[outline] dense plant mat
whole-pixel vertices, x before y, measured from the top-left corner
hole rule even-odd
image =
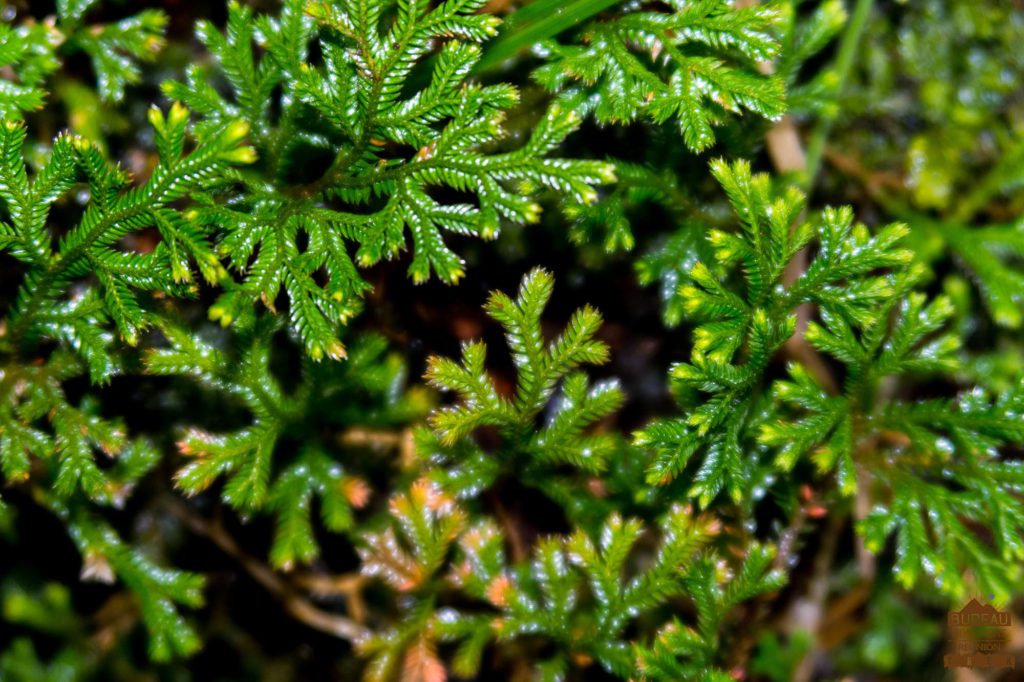
[[[1018,618],[1024,586],[1024,15],[1019,2],[819,0],[254,0],[247,2],[12,0],[0,9],[0,680],[346,680],[675,681],[1006,678],[1024,662]]]

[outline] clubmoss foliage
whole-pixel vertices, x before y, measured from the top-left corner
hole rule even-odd
[[[0,4],[0,680],[285,679],[439,682],[446,680],[817,680],[851,675],[930,680],[941,674],[945,612],[975,598],[1012,611],[1024,595],[1024,107],[1023,16],[1015,2],[826,0],[617,2],[613,0],[300,0],[194,3],[61,0]]]

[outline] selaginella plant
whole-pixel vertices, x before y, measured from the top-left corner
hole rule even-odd
[[[768,175],[752,174],[748,164],[716,161],[711,168],[739,218],[740,230],[710,232],[717,272],[701,261],[689,271],[692,282],[678,289],[681,305],[697,323],[691,360],[672,367],[671,379],[701,395],[681,418],[659,421],[639,434],[639,443],[658,449],[647,480],[656,485],[686,474],[692,483],[688,494],[706,508],[723,492],[736,504],[751,503],[748,492],[764,475],[764,468],[790,475],[799,459],[809,458],[838,498],[858,496],[859,506],[869,510],[855,525],[871,551],[882,551],[890,535],[896,535],[896,576],[906,588],[924,580],[958,599],[978,588],[1004,602],[1011,597],[1020,578],[1022,511],[1020,465],[1000,458],[999,447],[1023,442],[1022,384],[994,398],[979,388],[950,400],[903,401],[895,394],[894,379],[950,375],[959,367],[959,340],[946,328],[954,308],[944,296],[931,300],[916,288],[925,273],[899,244],[908,229],[897,222],[872,233],[847,209],[825,209],[818,219],[803,221],[804,197],[792,187],[774,197]],[[765,374],[773,355],[794,339],[803,345],[788,366],[789,380],[770,380]],[[804,271],[786,283],[787,265],[813,241],[817,250]],[[799,306],[814,303],[818,314],[797,337]],[[818,353],[843,366],[841,385]],[[971,522],[994,523],[992,534],[972,531]],[[966,585],[963,571],[968,568],[976,587]]]
[[[592,91],[594,115],[601,122],[629,121],[643,116],[657,122],[674,119],[687,146],[700,152],[715,141],[713,126],[722,121],[724,113],[748,111],[767,117],[779,117],[785,110],[782,80],[776,77],[766,77],[756,71],[756,64],[775,57],[779,45],[769,29],[777,11],[768,5],[753,4],[740,10],[724,0],[697,3],[678,0],[668,3],[673,11],[628,11],[611,20],[591,22],[583,31],[580,45],[562,45],[553,41],[540,44],[548,62],[535,71],[534,77],[548,89],[559,91],[577,83]],[[709,48],[712,54],[705,54],[701,48]]]
[[[146,357],[147,372],[158,375],[188,375],[210,389],[240,401],[251,414],[251,424],[230,433],[213,433],[193,427],[176,444],[189,461],[174,475],[177,487],[190,496],[209,488],[222,475],[228,479],[220,495],[233,508],[248,515],[266,508],[276,516],[276,529],[270,555],[273,566],[287,568],[309,562],[320,555],[312,520],[314,500],[318,498],[322,525],[333,532],[349,531],[354,527],[353,511],[365,505],[370,492],[367,475],[378,468],[365,461],[346,462],[338,453],[348,428],[375,429],[400,426],[422,415],[428,403],[422,391],[395,392],[403,381],[405,369],[399,357],[386,354],[387,344],[383,337],[368,335],[355,340],[347,361],[316,372],[310,359],[304,357],[300,383],[287,393],[271,369],[271,345],[275,337],[276,321],[264,319],[251,333],[241,337],[233,353],[224,352],[170,323],[162,328],[170,343],[170,349],[153,349]],[[281,444],[288,440],[302,443],[295,454]],[[322,432],[322,438],[310,438],[311,432]],[[282,462],[281,449],[291,456]],[[372,419],[365,418],[368,410],[375,412]]]
[[[518,99],[516,88],[506,84],[481,86],[466,80],[481,53],[478,43],[495,34],[497,19],[478,12],[484,0],[456,0],[434,7],[421,1],[314,3],[289,0],[278,18],[255,17],[249,8],[231,2],[226,35],[207,23],[198,25],[199,37],[215,57],[220,74],[231,84],[231,97],[222,97],[210,83],[209,68],[192,67],[184,83],[168,82],[164,91],[205,115],[198,136],[214,135],[223,121],[239,118],[249,122],[259,159],[256,175],[239,174],[222,192],[209,195],[210,206],[196,211],[199,222],[225,235],[217,247],[241,278],[226,288],[209,313],[224,324],[251,314],[255,301],[273,311],[282,288],[287,294],[290,321],[312,358],[342,358],[345,350],[336,335],[337,325],[357,312],[361,296],[369,287],[357,271],[405,249],[407,230],[414,250],[408,273],[418,283],[434,274],[452,283],[464,275],[463,261],[444,244],[443,231],[494,239],[502,221],[518,224],[537,221],[540,207],[528,196],[543,186],[588,203],[597,197],[593,186],[613,179],[611,167],[603,162],[548,158],[548,154],[581,122],[578,112],[555,104],[548,108],[524,143],[504,152],[486,148],[503,137],[502,120]],[[437,199],[441,187],[474,197],[471,203]],[[429,76],[421,83],[414,79],[418,66],[429,66]],[[442,48],[426,63],[434,42],[444,39]],[[309,63],[310,44],[316,47],[320,63]],[[257,42],[264,48],[259,60],[253,54]],[[382,29],[384,12],[395,14]]]
[[[511,659],[519,647],[553,648],[555,652],[518,665],[539,679],[563,680],[571,671],[597,665],[625,680],[640,672],[646,680],[729,679],[715,667],[722,662],[718,643],[725,616],[743,601],[782,586],[784,573],[773,565],[773,549],[752,542],[739,557],[719,555],[714,548],[721,522],[676,502],[652,511],[659,520],[656,529],[613,511],[595,524],[584,520],[609,506],[604,478],[625,452],[609,434],[591,433],[596,423],[618,408],[623,396],[616,383],[600,382],[591,385],[577,365],[605,363],[608,346],[593,338],[602,318],[589,306],[574,312],[564,332],[548,342],[543,335],[539,319],[552,293],[553,277],[541,269],[525,276],[516,299],[495,291],[487,304],[487,313],[504,327],[516,370],[515,394],[503,397],[487,374],[485,344],[478,342],[464,344],[461,364],[446,358],[431,358],[427,376],[433,385],[459,393],[460,402],[434,413],[431,432],[420,435],[420,450],[433,470],[389,502],[392,526],[365,537],[364,570],[405,595],[401,625],[367,641],[362,648],[373,655],[367,679],[388,680],[401,668],[403,679],[429,678],[429,670],[445,670],[437,655],[438,642],[457,642],[450,668],[461,677],[477,676],[485,647],[495,646],[498,659]],[[569,522],[585,521],[572,533],[547,535],[525,551],[521,537],[511,542],[514,552],[527,554],[511,561],[506,556],[508,517],[486,502],[489,493],[509,478],[559,503]],[[694,628],[681,623],[663,608],[673,598],[690,598],[698,614]],[[500,445],[487,451],[471,435],[483,427],[497,428]],[[476,608],[458,606],[460,598],[475,600]],[[536,421],[550,403],[543,424]],[[540,636],[547,645],[527,643]]]
[[[186,110],[174,106],[167,117],[156,108],[150,114],[160,161],[144,184],[128,188],[129,177],[86,139],[67,134],[57,137],[39,169],[30,173],[24,161],[26,125],[9,119],[0,124],[0,195],[6,215],[0,238],[4,251],[22,265],[21,281],[4,319],[0,352],[3,356],[0,463],[6,482],[32,484],[48,507],[62,517],[87,563],[82,575],[103,580],[119,577],[140,597],[142,614],[151,633],[151,654],[159,659],[196,650],[199,641],[174,610],[174,601],[196,606],[201,601],[200,576],[162,570],[120,540],[114,531],[80,503],[87,499],[102,505],[120,505],[134,484],[155,465],[160,456],[147,441],[129,438],[119,421],[103,418],[100,404],[88,397],[71,401],[63,385],[82,375],[98,386],[108,382],[119,369],[114,329],[120,341],[134,346],[149,320],[138,299],[139,292],[187,293],[191,259],[209,279],[216,279],[219,264],[193,224],[172,206],[203,183],[250,157],[250,149],[242,144],[248,127],[242,122],[229,123],[218,136],[184,154]],[[78,219],[56,241],[49,224],[54,206],[77,186],[84,186],[86,203]],[[152,227],[164,238],[150,254],[121,250],[118,243],[126,234]],[[114,467],[100,465],[97,458],[114,458]]]
[[[895,9],[866,1],[356,0],[166,3],[165,10],[86,0],[0,5],[0,680],[230,678],[234,679],[656,681],[798,680],[871,671],[914,680],[941,639],[944,609],[976,596],[1004,607],[1021,595],[1024,578],[1024,388],[1019,330],[1022,317],[1019,59],[1006,57],[1023,24],[1003,3],[931,2]],[[510,353],[487,353],[498,331]]]
[[[96,9],[97,0],[59,0],[56,15],[43,22],[30,21],[12,25],[6,15],[0,26],[0,65],[9,69],[0,82],[0,116],[6,119],[16,119],[23,113],[41,108],[46,101],[48,87],[47,78],[60,68],[63,57],[85,53],[96,76],[96,87],[102,99],[115,102],[124,99],[126,86],[139,82],[141,75],[139,61],[153,61],[164,44],[164,31],[167,21],[166,14],[150,8],[116,22],[103,24],[86,24],[92,9]],[[8,5],[3,12],[16,15],[16,8]]]

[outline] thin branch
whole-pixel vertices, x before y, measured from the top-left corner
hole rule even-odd
[[[365,639],[370,632],[351,619],[321,610],[295,591],[293,587],[267,565],[246,553],[224,529],[220,523],[212,523],[193,512],[188,506],[173,498],[168,498],[166,502],[171,512],[183,522],[191,531],[208,539],[222,551],[236,560],[251,578],[264,587],[280,601],[286,612],[309,627],[356,644]]]
[[[337,436],[337,443],[344,447],[357,447],[368,448],[381,453],[398,450],[400,465],[404,468],[413,468],[416,460],[416,453],[413,429],[407,428],[397,431],[359,427],[353,427],[344,431]]]
[[[520,524],[508,510],[496,494],[493,498],[493,510],[504,532],[510,547],[512,560],[516,563],[524,562],[529,559],[530,552],[527,541],[525,540],[521,531]]]
[[[352,427],[339,434],[338,443],[345,447],[365,447],[385,451],[401,447],[404,434],[400,432],[385,430],[360,427]]]
[[[814,560],[813,572],[806,595],[792,604],[787,619],[789,632],[803,631],[812,633],[816,641],[822,624],[830,586],[829,580],[838,544],[838,537],[845,522],[844,516],[836,514],[831,516],[823,534],[819,548]],[[793,678],[794,682],[808,682],[812,677],[817,660],[822,650],[819,642],[801,662],[794,671]]]
[[[362,594],[366,581],[366,576],[357,573],[339,575],[303,574],[296,576],[294,583],[316,596],[343,596],[349,614],[354,621],[361,624],[366,621],[367,609]]]

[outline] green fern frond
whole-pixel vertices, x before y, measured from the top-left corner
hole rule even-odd
[[[217,281],[221,270],[200,229],[171,205],[240,162],[250,161],[248,148],[241,145],[248,129],[244,123],[229,124],[218,137],[181,156],[188,112],[176,104],[167,119],[155,108],[151,114],[162,158],[145,183],[130,188],[128,175],[105,159],[97,147],[80,138],[63,135],[56,139],[46,164],[30,177],[22,156],[26,131],[23,125],[9,120],[0,125],[0,195],[11,221],[3,226],[3,247],[29,267],[10,318],[12,343],[40,336],[78,338],[98,382],[110,376],[102,372],[110,363],[98,357],[100,345],[94,324],[110,318],[126,342],[133,346],[149,322],[135,291],[187,292],[177,281],[191,279],[190,261],[195,262],[208,280]],[[62,236],[55,248],[48,219],[51,208],[82,179],[87,183],[89,201],[79,223]],[[65,288],[92,272],[98,278],[102,307],[90,300],[69,305],[60,301]],[[153,226],[160,230],[163,241],[149,254],[122,251],[117,244],[125,235]]]
[[[407,647],[420,639],[457,644],[452,667],[463,676],[477,675],[482,652],[489,644],[543,636],[554,651],[535,665],[537,676],[566,674],[571,667],[595,661],[612,674],[628,678],[640,670],[654,679],[687,679],[656,674],[656,658],[673,670],[710,670],[718,662],[718,639],[725,614],[742,602],[764,592],[776,590],[785,582],[783,572],[771,568],[773,552],[758,545],[738,564],[730,585],[724,562],[716,560],[709,546],[719,529],[712,519],[694,516],[691,509],[676,505],[667,515],[660,529],[660,543],[655,551],[638,543],[647,532],[641,522],[612,514],[593,537],[580,530],[568,536],[554,536],[538,540],[529,562],[510,564],[505,555],[503,534],[492,521],[484,521],[469,527],[454,501],[422,480],[406,495],[396,496],[391,507],[393,526],[402,529],[399,537],[391,528],[368,537],[363,570],[389,582],[399,591],[419,595],[408,603],[406,625],[378,636],[367,646],[375,655],[369,679],[383,680]],[[667,650],[665,634],[650,644],[626,641],[626,630],[654,614],[666,598],[693,597],[700,617],[692,651]],[[456,541],[458,545],[448,580],[464,602],[467,597],[489,605],[497,614],[475,614],[468,606],[440,608],[423,586]]]
[[[46,21],[37,22],[30,19],[16,24],[0,23],[0,65],[8,70],[0,80],[0,119],[16,120],[24,114],[42,108],[47,98],[47,79],[61,67],[62,58],[81,50],[90,61],[96,78],[96,86],[103,100],[115,102],[124,99],[125,88],[138,82],[141,76],[139,62],[153,62],[165,44],[166,15],[162,11],[149,9],[116,22],[86,25],[83,19],[97,2],[62,0],[57,3],[57,15]]]
[[[690,362],[674,365],[670,377],[681,386],[707,393],[709,397],[682,420],[661,423],[638,434],[638,445],[654,445],[658,453],[648,475],[649,483],[667,483],[683,473],[696,453],[706,451],[704,461],[694,473],[691,494],[707,505],[724,489],[736,503],[741,502],[762,466],[745,454],[763,414],[765,389],[763,375],[772,357],[796,331],[795,310],[801,305],[815,302],[829,319],[881,322],[880,303],[896,295],[894,280],[881,272],[906,265],[912,254],[896,246],[906,228],[894,224],[872,236],[863,225],[855,225],[849,209],[823,211],[818,225],[796,222],[803,209],[803,196],[793,188],[774,196],[767,175],[753,175],[745,161],[731,165],[716,160],[711,171],[723,187],[741,224],[738,232],[714,230],[708,236],[717,264],[718,273],[700,261],[689,272],[690,283],[679,288],[680,307],[700,325],[694,330],[694,348]],[[819,251],[804,273],[787,286],[782,283],[788,263],[817,235]],[[725,276],[730,268],[742,273],[743,287],[734,287]]]
[[[83,578],[111,583],[115,578],[122,581],[137,601],[140,614],[149,634],[149,656],[156,661],[166,661],[175,656],[189,656],[201,647],[198,635],[177,611],[178,605],[194,608],[203,605],[204,578],[198,574],[160,567],[134,547],[125,543],[108,524],[85,514],[77,514],[70,519],[69,531],[84,559]]]
[[[779,49],[771,34],[771,25],[777,18],[772,8],[765,4],[738,9],[723,0],[706,0],[699,2],[670,2],[671,10],[663,12],[629,8],[620,17],[590,23],[583,31],[582,45],[566,45],[551,41],[541,44],[547,63],[535,71],[535,78],[545,87],[556,92],[574,89],[577,81],[588,95],[594,93],[593,113],[600,122],[622,122],[644,118],[658,123],[674,119],[688,147],[699,152],[715,143],[714,127],[722,122],[726,114],[747,111],[769,118],[781,116],[785,109],[782,79],[757,73],[755,64],[772,59]]]
[[[554,281],[550,273],[538,268],[525,275],[516,300],[500,292],[492,292],[485,310],[504,327],[516,370],[517,385],[514,396],[502,396],[486,369],[486,348],[481,341],[464,344],[461,364],[446,358],[429,358],[427,380],[438,389],[459,393],[461,402],[434,412],[430,420],[435,434],[420,434],[420,446],[424,453],[456,464],[455,472],[442,476],[446,486],[462,497],[491,485],[502,473],[513,469],[520,480],[559,496],[560,468],[570,467],[582,473],[602,472],[616,441],[609,435],[589,433],[594,424],[617,410],[624,399],[616,381],[590,382],[576,367],[585,364],[602,364],[608,360],[607,345],[593,338],[602,321],[598,312],[587,306],[575,312],[563,333],[548,342],[542,334],[541,315],[553,291]],[[513,456],[505,461],[496,461],[473,442],[472,433],[480,427],[496,427],[505,441],[504,448]],[[543,412],[547,412],[542,427],[534,426]]]
[[[947,594],[961,598],[968,589],[962,572],[968,568],[980,587],[1003,598],[1012,593],[1017,552],[1017,466],[999,459],[997,448],[1022,441],[1018,415],[1019,387],[992,403],[979,395],[964,413],[946,404],[882,398],[883,386],[917,376],[948,376],[960,369],[960,339],[945,329],[955,309],[945,296],[930,301],[916,289],[925,272],[899,244],[907,228],[897,223],[872,233],[854,222],[850,209],[825,209],[817,225],[797,222],[803,198],[792,190],[774,196],[767,176],[753,176],[745,163],[716,163],[711,167],[740,219],[739,232],[712,231],[709,236],[717,262],[717,271],[699,261],[678,294],[685,310],[697,323],[691,362],[674,365],[670,376],[681,388],[707,395],[680,419],[659,421],[638,434],[637,445],[654,447],[656,457],[648,472],[649,483],[665,483],[683,475],[691,481],[690,494],[707,507],[723,489],[734,503],[748,507],[757,500],[748,496],[768,474],[792,472],[798,460],[811,459],[821,474],[833,477],[841,497],[859,493],[875,503],[875,511],[859,525],[873,551],[880,551],[891,533],[897,535],[897,578],[908,588],[927,575]],[[807,303],[816,306],[818,319],[809,321],[800,341],[844,367],[841,387],[827,384],[828,367],[791,362],[788,380],[770,381],[766,375],[770,360],[797,331],[793,312]],[[969,530],[968,521],[989,514],[1001,519],[1003,533],[991,544]],[[785,270],[799,250],[812,243],[817,250],[803,272],[786,283]],[[994,500],[1004,507],[994,512]]]
[[[231,3],[226,35],[203,23],[197,31],[231,86],[231,99],[222,99],[208,83],[212,76],[196,66],[184,83],[166,83],[165,92],[195,108],[207,118],[198,128],[202,138],[221,122],[239,116],[250,122],[264,180],[242,176],[236,186],[218,194],[231,208],[218,204],[200,212],[200,220],[222,236],[219,248],[242,278],[215,305],[210,315],[226,325],[246,314],[252,303],[261,299],[272,311],[282,289],[288,294],[290,321],[313,358],[344,356],[335,328],[358,311],[360,297],[368,288],[355,266],[368,267],[405,249],[408,231],[414,252],[408,273],[418,283],[434,274],[451,283],[463,276],[464,262],[444,244],[443,232],[493,239],[502,223],[522,224],[535,221],[541,208],[530,198],[538,189],[549,188],[587,203],[597,198],[593,186],[613,179],[609,164],[548,157],[552,150],[579,125],[579,114],[556,105],[550,107],[523,145],[508,151],[491,151],[494,142],[505,138],[501,120],[517,100],[517,92],[508,85],[481,86],[466,80],[481,53],[478,44],[494,34],[498,19],[479,12],[481,0],[455,0],[432,8],[420,3],[286,2],[279,18],[255,17],[247,7]],[[422,86],[412,80],[413,70],[430,58],[435,41],[444,41],[430,65],[430,82]],[[326,167],[313,174],[295,162],[308,154],[324,155]],[[437,199],[444,190],[474,196],[470,204]],[[257,60],[253,43],[259,35],[268,36],[265,53]],[[311,63],[306,55],[312,44],[323,56],[323,65]],[[269,109],[279,88],[281,114],[271,120]]]
[[[269,555],[274,566],[287,568],[314,560],[321,552],[315,537],[315,507],[319,507],[319,522],[330,532],[343,533],[354,528],[356,510],[364,506],[370,493],[363,465],[347,456],[338,439],[346,426],[356,425],[355,416],[364,414],[368,399],[378,407],[377,427],[386,427],[421,413],[428,402],[417,392],[400,393],[404,370],[400,359],[386,354],[387,344],[381,337],[365,336],[354,342],[349,362],[329,365],[324,371],[313,371],[310,361],[304,363],[300,383],[288,392],[271,370],[271,346],[278,324],[265,318],[241,340],[237,353],[217,348],[167,321],[160,326],[171,347],[147,351],[146,366],[151,375],[186,376],[240,403],[251,415],[251,424],[230,433],[213,433],[197,428],[189,429],[177,444],[189,461],[176,473],[176,486],[188,495],[195,495],[209,488],[221,477],[227,478],[221,494],[227,503],[244,514],[266,510],[276,518],[276,531]],[[297,436],[307,439],[306,445],[293,454],[283,443]],[[333,434],[321,440],[308,439],[311,428]],[[330,407],[338,403],[352,402],[349,408]]]

